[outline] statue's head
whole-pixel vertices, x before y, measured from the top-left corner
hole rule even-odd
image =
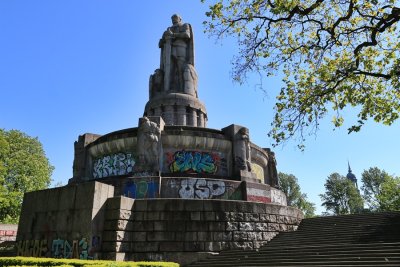
[[[181,23],[182,19],[180,16],[181,15],[175,14],[174,15],[173,14],[171,18],[173,25],[175,25]]]

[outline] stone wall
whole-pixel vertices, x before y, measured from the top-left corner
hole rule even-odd
[[[280,232],[296,230],[303,216],[300,210],[279,205],[240,201],[220,200],[156,199],[148,200],[136,200],[119,196],[107,200],[102,247],[102,258],[122,260],[171,260],[184,264],[198,259],[206,254],[231,249],[256,249],[265,244]]]
[[[17,256],[24,256],[66,258],[78,258],[89,259],[97,257],[97,252],[100,248],[102,238],[104,206],[106,200],[114,195],[114,187],[109,185],[97,182],[90,182],[76,185],[62,187],[31,192],[25,194],[20,219],[17,236]]]

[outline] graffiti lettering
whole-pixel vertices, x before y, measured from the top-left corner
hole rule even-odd
[[[72,245],[66,240],[59,239],[53,240],[52,245],[51,253],[52,257],[57,258],[69,258],[90,259],[94,259],[88,255],[88,244],[86,238],[82,238],[78,243],[78,240],[74,240],[72,241]]]
[[[223,195],[225,192],[225,182],[216,180],[196,179],[184,179],[181,183],[181,187],[179,190],[179,194],[181,198],[187,199],[196,198],[203,199],[207,199],[217,197]]]
[[[221,160],[217,153],[213,153],[193,151],[177,151],[173,154],[167,152],[167,158],[169,166],[169,170],[172,172],[200,173],[209,174],[215,174],[217,171]]]
[[[119,175],[125,175],[133,173],[133,168],[135,164],[134,156],[130,153],[116,153],[118,154],[107,155],[101,158],[95,159],[93,166],[93,178],[100,178]]]
[[[195,198],[200,199],[216,199],[239,200],[243,200],[242,188],[240,182],[231,182],[219,180],[199,178],[164,178],[162,183],[161,196],[163,198],[178,198],[191,199]]]
[[[34,257],[43,257],[47,251],[47,240],[45,239],[43,240],[30,240],[18,241],[16,246],[17,250],[17,256]]]
[[[124,189],[124,196],[132,198],[140,199],[149,198],[157,198],[159,194],[159,182],[151,179],[150,180],[146,179],[139,178],[130,181],[125,184]]]
[[[17,242],[17,256],[36,257],[43,257],[50,256],[54,258],[64,258],[93,259],[93,257],[89,255],[89,245],[86,238],[82,238],[81,240],[73,240],[72,243],[67,240],[60,239],[56,239],[51,242],[51,254],[47,256],[48,246],[47,239],[39,240],[23,240]],[[93,237],[95,241],[95,245],[93,246],[99,247],[100,239],[99,237]]]

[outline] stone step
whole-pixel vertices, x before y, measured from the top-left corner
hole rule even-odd
[[[322,246],[319,244],[300,245],[296,245],[288,244],[280,246],[268,246],[263,247],[258,250],[234,250],[222,251],[221,254],[236,254],[241,252],[250,253],[258,253],[259,251],[263,251],[267,250],[269,251],[294,250],[305,249],[303,250],[315,249],[319,249],[323,248],[332,250],[341,248],[346,247],[351,247],[354,249],[374,249],[379,248],[388,249],[395,248],[395,249],[399,248],[400,242],[393,242],[389,243],[383,242],[377,242],[373,243],[360,244],[356,243],[345,243],[327,244]]]
[[[294,251],[286,250],[281,252],[261,251],[253,253],[238,253],[235,255],[227,254],[229,255],[223,254],[213,259],[217,260],[228,259],[234,257],[238,258],[243,257],[266,257],[270,258],[275,257],[275,258],[284,256],[285,258],[289,253],[292,258],[294,257],[315,256],[320,256],[322,257],[335,255],[336,256],[346,256],[350,255],[363,256],[367,255],[367,256],[371,255],[378,256],[400,256],[400,250],[397,248],[393,248],[391,249],[380,249],[382,250],[377,249],[373,250],[374,249],[361,250],[357,251],[353,250],[348,251],[344,250],[327,250],[329,249],[323,250],[316,250],[318,249],[310,250],[303,250],[292,252]]]
[[[377,214],[349,215],[344,216],[304,219],[296,232],[281,233],[265,246],[257,250],[237,251],[223,251],[218,255],[203,260],[189,266],[194,267],[200,266],[217,267],[239,266],[246,267],[255,266],[259,267],[266,266],[284,267],[301,266],[319,266],[323,267],[346,266],[363,266],[367,267],[388,266],[400,266],[400,213],[381,213]]]

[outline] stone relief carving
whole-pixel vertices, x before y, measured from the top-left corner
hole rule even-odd
[[[237,132],[237,137],[235,141],[235,163],[238,169],[246,171],[251,172],[251,149],[249,139],[249,133],[247,128],[243,127]]]
[[[164,77],[163,71],[160,69],[156,69],[154,72],[154,74],[150,75],[149,84],[149,97],[152,98],[154,97],[157,92],[159,92],[163,91],[163,87],[164,85],[163,83]]]
[[[267,149],[268,157],[268,176],[270,180],[270,185],[274,187],[278,187],[278,177],[277,168],[277,164],[275,156],[275,153],[273,152],[269,149]]]
[[[159,126],[154,122],[150,121],[148,117],[143,117],[140,125],[138,131],[138,145],[137,143],[138,151],[139,162],[138,171],[145,171],[158,172],[160,168],[159,167],[159,159],[161,143],[160,144],[161,131]]]

